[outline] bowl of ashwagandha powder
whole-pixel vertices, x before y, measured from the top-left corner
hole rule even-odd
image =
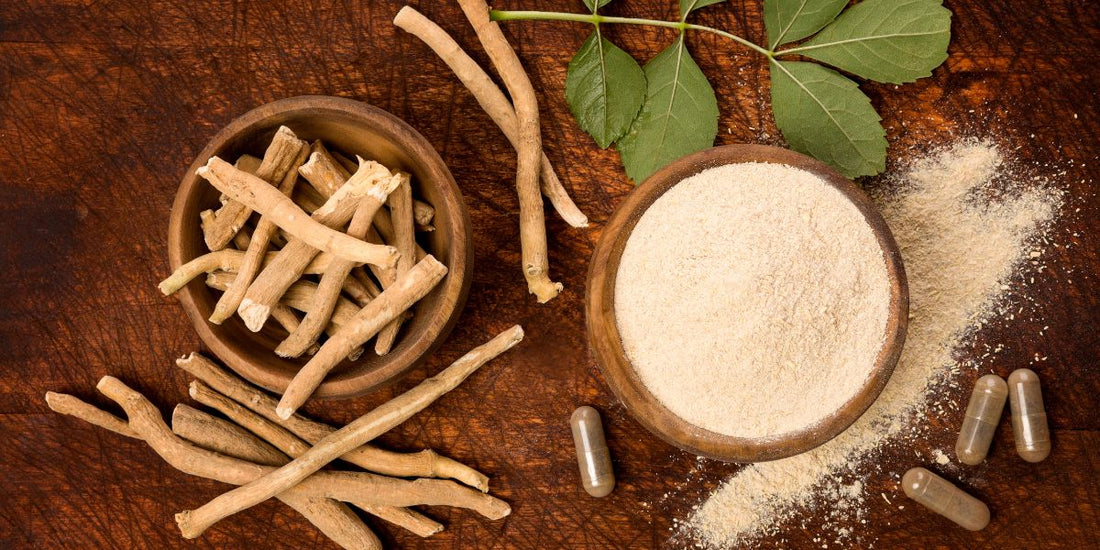
[[[590,266],[586,301],[589,339],[607,382],[639,422],[665,440],[690,452],[723,460],[749,462],[778,459],[810,450],[845,430],[872,404],[890,377],[904,343],[909,297],[899,251],[886,223],[861,189],[821,162],[786,149],[754,145],[732,145],[705,150],[676,161],[649,178],[632,193],[607,224]]]

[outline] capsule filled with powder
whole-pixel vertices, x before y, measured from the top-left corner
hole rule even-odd
[[[906,495],[934,512],[947,518],[966,529],[977,532],[987,526],[990,520],[989,508],[982,502],[943,478],[922,467],[916,467],[907,471],[902,478],[902,487]]]
[[[570,419],[571,426],[582,484],[586,492],[595,497],[602,497],[610,494],[615,485],[615,479],[608,446],[607,446],[601,420],[597,410],[589,406],[583,406],[576,409]]]
[[[962,464],[973,465],[980,464],[986,457],[1002,413],[1008,393],[1008,388],[1003,378],[990,373],[978,379],[972,392],[955,448],[957,457]]]
[[[1008,377],[1009,395],[1013,429],[1017,453],[1027,462],[1040,462],[1049,455],[1051,448],[1048,423],[1042,398],[1039,376],[1030,369],[1023,368],[1015,371]]]

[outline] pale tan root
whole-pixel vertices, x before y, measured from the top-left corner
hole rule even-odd
[[[517,168],[516,185],[520,207],[520,235],[523,270],[530,292],[535,295],[539,303],[544,303],[556,297],[562,289],[562,284],[550,281],[545,223],[539,184],[539,165],[542,154],[537,99],[529,79],[519,59],[497,24],[489,20],[489,8],[484,0],[459,0],[459,4],[513,99],[517,122]]]
[[[261,437],[232,423],[224,421],[206,413],[180,404],[173,413],[172,431],[181,437],[211,451],[232,457],[268,465],[280,466],[288,463],[291,457],[277,452],[277,458],[272,462],[265,462],[271,445]],[[403,508],[379,505],[367,507],[363,510],[407,529],[421,536],[429,536],[442,530],[443,526],[432,520]],[[203,430],[204,425],[225,423],[229,428],[212,431]],[[326,527],[318,525],[324,532]],[[336,503],[330,499],[321,500]],[[353,516],[358,524],[358,518]]]
[[[270,318],[275,320],[281,326],[286,330],[288,334],[297,329],[300,324],[301,320],[297,314],[289,307],[281,303],[275,305],[271,310]],[[315,344],[306,350],[306,354],[313,355],[319,350],[320,346]]]
[[[352,350],[376,335],[384,326],[397,317],[422,298],[443,279],[448,269],[432,256],[428,256],[376,298],[358,312],[353,320],[339,329],[337,333],[327,340],[318,352],[295,375],[284,392],[276,411],[280,418],[286,419],[308,399],[331,370]]]
[[[262,327],[272,307],[288,287],[300,277],[304,268],[319,251],[303,239],[292,238],[277,255],[276,259],[259,274],[249,288],[237,312],[250,330],[257,331]],[[327,228],[341,227],[349,221],[363,196],[371,189],[376,181],[393,177],[390,171],[380,164],[372,161],[363,161],[359,170],[350,178],[311,215],[311,221]],[[364,243],[376,247],[392,250],[394,263],[397,255],[396,248],[376,244]],[[344,237],[359,242],[364,242],[341,233]]]
[[[411,7],[405,6],[396,14],[394,24],[417,37],[436,53],[472,94],[486,113],[490,116],[508,140],[518,152],[520,140],[519,124],[511,102],[489,76],[458,44],[447,32]],[[588,227],[588,219],[577,207],[562,185],[548,158],[541,154],[540,161],[541,193],[548,198],[560,216],[572,227]]]
[[[413,199],[413,205],[414,219],[415,223],[424,226],[432,225],[431,224],[434,218],[435,212],[434,207],[426,202],[417,199]],[[411,195],[411,187],[410,189],[410,197]]]
[[[218,189],[268,218],[276,225],[315,248],[358,263],[371,263],[391,267],[396,262],[397,252],[391,247],[378,245],[352,238],[319,222],[307,214],[288,197],[261,179],[239,170],[218,157],[212,157],[207,164],[197,170],[197,174],[203,177]],[[326,207],[322,206],[314,216]]]
[[[345,168],[336,161],[320,140],[312,142],[309,160],[299,168],[299,172],[319,194],[325,200],[334,193],[359,167],[354,164]]]
[[[303,312],[307,310],[318,285],[308,280],[301,280],[294,283],[284,294],[280,302],[271,308],[269,313],[272,317],[281,308],[291,308]],[[330,322],[324,329],[327,334],[331,335],[335,334],[341,325],[350,322],[359,309],[355,304],[343,297],[339,297]],[[232,281],[234,276],[229,273],[216,271],[209,274],[206,279],[206,285],[211,288],[224,291]],[[349,359],[354,360],[361,356],[363,350],[359,348],[349,353]],[[311,347],[307,354],[313,355],[319,350]],[[280,313],[286,322],[285,313]]]
[[[281,125],[276,132],[261,161],[253,170],[254,157],[242,156],[237,162],[237,169],[252,175],[269,184],[276,184],[283,180],[286,173],[297,166],[296,160],[302,143],[289,128]],[[251,215],[253,208],[231,197],[216,214],[209,233],[204,234],[208,248],[213,252],[225,248]]]
[[[190,261],[180,267],[157,286],[163,294],[170,295],[185,286],[195,277],[218,270],[237,273],[244,258],[245,252],[238,250],[224,249],[216,252],[209,252]],[[304,269],[303,274],[319,274],[325,271],[333,258],[332,254],[322,253],[313,257],[309,264]],[[276,257],[278,252],[267,252],[264,257],[263,265],[267,267]],[[242,231],[239,235],[245,235]]]
[[[236,279],[219,299],[209,319],[213,324],[220,324],[235,313],[249,286],[260,269],[269,244],[278,227],[266,216],[261,216],[250,238],[250,243],[238,270]],[[279,191],[289,197],[292,192],[298,178],[297,167],[304,161],[309,149],[307,143],[298,139],[299,147],[298,153],[286,170],[278,187]]]
[[[261,479],[223,494],[197,509],[177,514],[176,520],[186,538],[195,538],[220,519],[246,509],[298,485],[330,462],[391,429],[425,408],[441,396],[453,389],[489,360],[509,349],[522,340],[523,332],[519,326],[514,326],[483,345],[473,350],[439,373],[405,393],[393,399],[326,437],[301,456]],[[498,500],[502,507],[496,511],[499,518],[510,514],[510,507]],[[442,481],[422,479],[413,483]]]
[[[207,384],[213,389],[270,422],[281,426],[310,444],[315,444],[334,432],[336,428],[296,414],[285,420],[278,417],[275,411],[278,401],[196,352],[177,361],[178,366]],[[414,453],[397,453],[365,444],[342,455],[340,459],[370,471],[398,477],[435,477],[455,479],[484,492],[488,491],[489,477],[455,460],[437,454],[430,449]],[[232,414],[213,404],[212,400],[204,401],[192,393],[196,400],[219,410],[242,425],[249,426]]]
[[[234,423],[214,416],[181,403],[174,408],[171,420],[171,429],[177,435],[207,449],[261,465],[280,466],[287,462],[287,456],[270,444],[262,441],[249,441],[251,433]]]
[[[45,398],[48,405],[55,412],[75,417],[85,421],[93,425],[130,438],[140,438],[140,436],[130,428],[126,421],[93,405],[87,403],[71,395],[52,392],[47,392]]]
[[[248,249],[251,242],[251,233],[249,232],[247,227],[246,227],[236,233],[231,241],[231,243],[237,250],[242,252]]]
[[[173,435],[152,405],[140,395],[118,382],[126,391],[119,395],[117,387],[110,390],[118,396],[107,394],[122,405],[130,419],[128,423],[74,397],[63,394],[47,393],[47,402],[53,407],[55,403],[68,408],[64,412],[98,426],[121,433],[101,423],[106,418],[110,424],[123,423],[127,431],[124,435],[145,441],[172,466],[187,474],[230,483],[225,477],[238,473],[237,468],[259,467],[247,462],[233,459],[195,447]],[[382,548],[378,538],[343,504],[325,497],[312,495],[301,488],[295,488],[276,497],[299,512],[335,542],[348,549],[372,550]],[[227,473],[217,471],[220,466],[228,466],[234,470]],[[259,476],[247,471],[240,479]],[[80,404],[72,408],[73,403]]]
[[[405,276],[415,265],[416,246],[415,235],[415,217],[411,186],[411,177],[404,177],[398,187],[389,197],[389,206],[395,238],[392,243],[401,254],[395,268],[395,279],[399,279]],[[386,355],[392,348],[403,320],[403,316],[398,316],[380,331],[375,342],[375,351],[377,355]]]
[[[357,302],[362,306],[367,304],[371,300],[378,296],[382,291],[375,281],[368,276],[361,266],[353,269],[350,274],[350,279],[354,281],[356,290],[350,290],[349,285],[345,285],[344,290]]]
[[[342,288],[347,281],[349,272],[355,267],[354,263],[338,259],[323,273],[312,304],[298,330],[290,334],[275,350],[278,355],[286,357],[298,357],[314,344],[329,321]],[[401,184],[403,178],[395,176],[389,179],[377,180],[373,189],[362,197],[347,230],[348,235],[358,239],[363,239],[371,225],[371,221],[390,193]]]

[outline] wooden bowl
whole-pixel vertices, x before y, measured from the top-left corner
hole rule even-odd
[[[396,380],[415,367],[444,340],[453,327],[468,295],[473,257],[471,227],[463,199],[448,168],[427,140],[405,122],[382,110],[358,101],[334,97],[300,96],[262,105],[238,118],[214,136],[184,175],[176,196],[169,225],[168,253],[172,270],[207,251],[199,223],[199,211],[218,206],[219,192],[194,172],[215,154],[231,162],[244,152],[261,158],[277,127],[285,124],[304,140],[320,139],[331,149],[377,161],[390,168],[411,172],[414,194],[435,206],[435,231],[418,234],[418,242],[448,268],[448,274],[434,290],[414,306],[414,318],[403,326],[393,349],[386,356],[375,356],[371,343],[359,361],[341,363],[329,375],[313,396],[325,398],[346,398],[356,396]],[[251,382],[281,394],[308,357],[284,360],[272,351],[287,334],[270,321],[260,333],[250,332],[236,314],[219,326],[207,321],[219,296],[199,277],[178,292],[180,301],[204,344],[224,363]]]
[[[908,311],[908,289],[899,251],[887,224],[862,190],[824,163],[787,149],[758,145],[731,145],[705,150],[679,159],[657,172],[635,189],[617,209],[604,229],[589,269],[586,297],[586,314],[588,338],[607,383],[634,417],[649,430],[671,444],[695,454],[726,461],[754,462],[778,459],[798,454],[819,446],[848,428],[878,397],[891,375],[900,355],[906,334]],[[840,191],[857,207],[871,227],[883,251],[891,287],[891,301],[883,348],[879,352],[872,372],[859,392],[838,410],[817,424],[803,430],[768,439],[740,438],[713,432],[688,423],[661,404],[643,384],[626,356],[617,325],[614,305],[616,277],[626,243],[634,227],[650,205],[679,182],[708,168],[742,162],[762,162],[786,164],[815,174]]]

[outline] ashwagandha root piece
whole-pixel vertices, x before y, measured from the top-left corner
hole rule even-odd
[[[192,260],[181,266],[157,286],[164,295],[170,295],[187,285],[191,280],[200,275],[218,270],[238,273],[246,252],[238,250],[224,249],[219,251],[207,253]],[[324,272],[333,258],[332,254],[322,253],[312,258],[303,271],[304,274],[319,274]],[[263,266],[268,265],[276,258],[277,252],[267,252],[264,257]],[[239,235],[245,235],[242,231]]]
[[[47,401],[53,409],[55,404],[66,403],[67,410],[58,412],[71,415],[101,427],[108,427],[101,423],[107,417],[112,424],[123,423],[129,432],[121,434],[143,440],[170,464],[184,473],[237,485],[230,478],[245,480],[259,475],[249,470],[259,466],[206,451],[191,445],[172,434],[152,404],[117,380],[112,379],[120,385],[110,384],[117,397],[111,397],[123,406],[130,418],[129,423],[67,394],[47,393]],[[381,543],[353,512],[340,502],[321,496],[312,495],[305,489],[297,487],[277,497],[300,513],[343,548],[367,550],[381,549]],[[222,466],[229,467],[227,472],[218,471]],[[76,408],[71,406],[73,402],[80,403]]]
[[[484,0],[459,0],[459,4],[513,99],[517,122],[517,168],[516,185],[520,207],[520,233],[523,270],[530,292],[535,295],[539,303],[544,303],[554,298],[561,292],[563,284],[550,281],[545,222],[539,184],[539,165],[542,153],[537,99],[532,85],[519,59],[497,24],[489,20],[489,8]]]
[[[353,164],[349,167],[345,167],[339,164],[332,154],[328,151],[321,141],[317,140],[311,144],[309,160],[299,168],[299,172],[320,195],[324,199],[329,197],[341,187],[351,174],[358,170],[358,166]]]
[[[414,220],[416,224],[423,226],[430,226],[433,220],[435,213],[434,207],[427,203],[417,199],[413,199],[413,204]],[[411,187],[410,189],[410,197],[411,195]]]
[[[176,360],[177,365],[223,395],[270,422],[281,426],[308,443],[315,444],[338,429],[296,414],[287,419],[280,419],[275,412],[277,403],[275,399],[197,353]],[[488,477],[481,473],[457,461],[440,455],[429,449],[409,454],[390,451],[364,444],[342,455],[340,459],[370,471],[397,477],[427,477],[450,478],[460,481],[484,492],[488,491]],[[250,430],[252,425],[218,405],[200,387],[192,386],[192,397],[201,403],[213,407]]]
[[[412,269],[416,262],[415,217],[411,186],[411,177],[404,177],[395,191],[389,196],[389,205],[395,238],[392,243],[398,250],[400,255],[395,270],[395,280],[403,277]],[[403,320],[403,316],[398,316],[380,331],[375,342],[375,351],[377,355],[385,355],[391,350]]]
[[[223,295],[219,298],[209,319],[213,324],[220,324],[235,313],[253,279],[259,271],[269,244],[277,229],[276,225],[266,216],[261,216],[250,238],[250,243],[241,262],[236,278]],[[290,196],[298,178],[297,167],[304,162],[309,150],[305,142],[299,140],[299,151],[277,189],[286,196]]]
[[[287,196],[257,177],[238,170],[228,163],[215,156],[196,172],[217,188],[236,200],[269,218],[271,222],[315,248],[354,262],[393,266],[397,258],[397,251],[392,247],[378,245],[352,238],[321,223],[306,213]]]
[[[177,435],[205,449],[231,457],[266,465],[281,466],[289,462],[290,457],[278,452],[274,462],[263,462],[267,459],[267,449],[272,447],[260,437],[235,425],[198,410],[180,404],[173,412],[172,432]],[[385,506],[368,506],[365,511],[411,531],[420,536],[425,537],[443,531],[443,526],[429,518],[404,508]],[[209,431],[203,429],[203,425],[224,424],[228,428]],[[338,503],[329,499],[323,499],[330,502]],[[263,456],[263,460],[255,460]]]
[[[75,417],[85,421],[93,425],[130,438],[140,439],[139,435],[128,426],[127,422],[110,413],[102,410],[71,395],[52,392],[47,392],[45,398],[48,405],[55,412]]]
[[[475,98],[483,109],[497,125],[508,140],[518,151],[520,138],[519,125],[512,104],[484,70],[467,54],[449,34],[429,19],[411,7],[405,6],[395,15],[394,24],[417,37],[436,53],[455,74]],[[548,158],[541,154],[540,163],[541,193],[548,198],[560,216],[571,226],[580,228],[587,227],[588,219],[577,207],[562,185]]]
[[[284,294],[280,303],[272,307],[269,313],[273,317],[278,309],[287,307],[300,311],[306,311],[312,302],[314,294],[318,285],[310,281],[302,280],[294,283]],[[341,325],[350,322],[359,309],[351,302],[345,298],[339,296],[330,322],[324,329],[327,334],[331,335],[335,334]],[[233,280],[234,275],[224,272],[216,271],[209,274],[206,279],[206,285],[211,288],[224,291]],[[361,347],[350,352],[348,358],[353,361],[358,359],[363,351]],[[283,319],[280,323],[287,329],[285,312],[279,312]],[[314,355],[319,348],[315,349],[311,347],[308,355]],[[297,323],[290,322],[291,327],[297,328]],[[288,328],[288,334],[293,329]]]
[[[238,169],[254,176],[270,185],[280,183],[289,171],[293,170],[300,163],[297,159],[302,141],[288,128],[282,125],[276,132],[259,165],[254,170],[246,170],[252,166],[252,157],[245,156],[238,160]],[[248,219],[253,209],[248,205],[231,198],[218,211],[210,226],[208,233],[204,233],[204,240],[211,251],[221,250],[227,245]]]
[[[201,447],[230,456],[258,464],[270,466],[281,466],[287,462],[287,456],[268,443],[262,441],[250,442],[251,433],[238,425],[181,403],[176,405],[172,413],[171,426],[173,433],[196,444]],[[216,446],[211,447],[212,441]]]
[[[305,267],[319,251],[303,239],[291,238],[277,255],[276,259],[259,274],[249,288],[237,312],[250,330],[257,331],[261,329],[272,307],[291,284],[300,278]],[[342,226],[348,222],[358,206],[360,200],[378,180],[392,178],[390,171],[380,164],[372,161],[362,161],[360,169],[350,178],[312,214],[311,221],[327,228]],[[391,250],[394,263],[397,257],[396,248],[367,243],[377,247]],[[364,242],[341,233],[346,238],[359,242]]]
[[[323,273],[312,303],[299,329],[291,334],[276,349],[277,354],[284,357],[298,357],[316,342],[329,320],[341,291],[347,280],[349,272],[356,264],[344,260],[338,259],[329,265],[328,269]],[[360,239],[365,237],[375,215],[392,191],[400,186],[403,180],[407,186],[407,177],[399,174],[393,177],[377,181],[361,199],[347,230],[347,235]],[[398,257],[398,265],[405,261]],[[410,250],[410,259],[416,253]]]
[[[473,350],[439,373],[405,393],[393,399],[326,437],[304,454],[265,477],[221,495],[196,510],[182,512],[175,517],[185,538],[195,538],[220,519],[246,509],[285,491],[294,488],[330,462],[403,422],[457,386],[485,363],[513,346],[523,338],[523,330],[518,326],[514,326],[487,343]],[[510,509],[504,501],[497,501],[504,505],[498,512],[498,517],[508,516]],[[412,483],[441,481],[422,479]]]
[[[292,309],[285,305],[280,303],[272,308],[270,318],[275,320],[289,334],[296,330],[302,321]],[[306,354],[313,355],[319,350],[320,346],[315,344],[306,350]]]
[[[295,375],[287,387],[276,409],[278,416],[284,419],[288,418],[310,397],[330,371],[350,352],[374,336],[387,324],[395,319],[423,297],[443,279],[448,268],[429,255],[356,314],[354,319],[341,327]]]

